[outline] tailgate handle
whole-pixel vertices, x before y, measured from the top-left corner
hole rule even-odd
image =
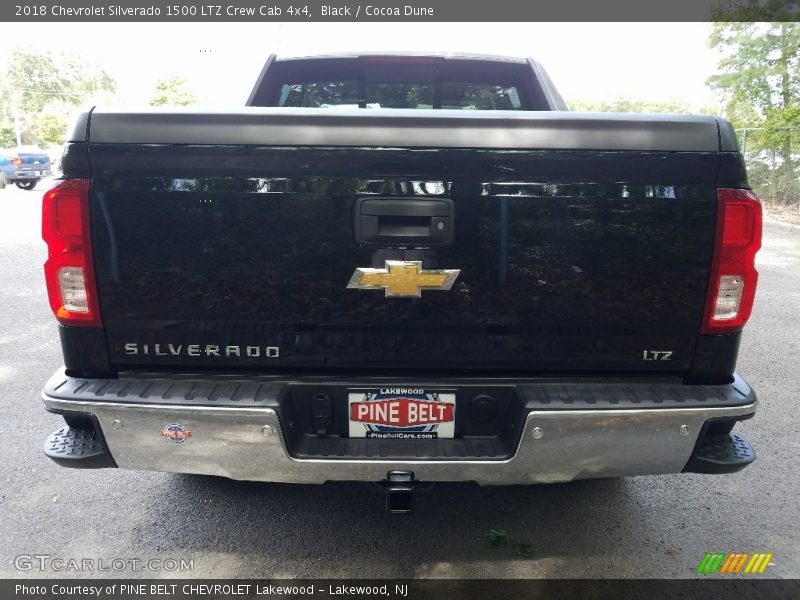
[[[425,200],[402,198],[359,198],[356,204],[356,223],[355,232],[357,241],[364,244],[388,246],[405,246],[424,247],[449,245],[452,241],[454,218],[454,208],[451,200],[444,198]]]

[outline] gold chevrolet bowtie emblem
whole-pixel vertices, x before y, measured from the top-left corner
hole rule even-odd
[[[357,268],[354,273],[347,287],[353,289],[384,289],[386,297],[420,297],[423,290],[449,290],[452,286],[460,273],[459,269],[423,270],[421,261],[402,261],[386,260],[384,269],[366,268]]]

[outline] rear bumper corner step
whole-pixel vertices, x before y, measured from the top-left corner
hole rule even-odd
[[[694,452],[683,472],[710,474],[725,474],[732,473],[742,470],[755,460],[756,454],[751,444],[744,437],[732,432],[726,434],[706,436],[699,440]]]
[[[46,456],[62,467],[95,469],[100,468],[113,468],[117,467],[101,435],[94,429],[79,429],[66,426],[52,433],[45,442],[43,450]]]

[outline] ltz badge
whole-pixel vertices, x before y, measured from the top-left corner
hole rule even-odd
[[[384,269],[366,268],[357,268],[346,288],[353,289],[365,289],[372,290],[383,289],[386,297],[421,297],[421,291],[436,290],[445,291],[451,289],[460,273],[460,269],[438,269],[430,270],[422,269],[422,261],[404,261],[386,260]]]

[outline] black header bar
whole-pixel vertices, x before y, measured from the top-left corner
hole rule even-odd
[[[800,21],[800,5],[792,0],[623,0],[294,0],[12,0],[0,4],[0,21],[21,22],[348,22],[583,22],[624,22],[783,21]]]

